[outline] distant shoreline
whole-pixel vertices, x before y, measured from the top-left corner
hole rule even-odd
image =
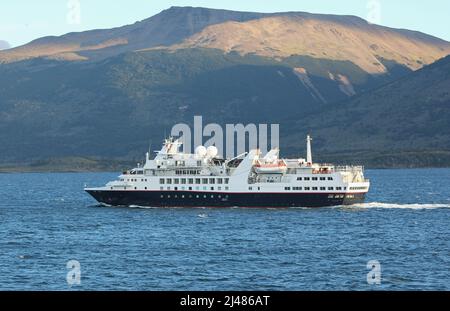
[[[314,159],[314,162],[321,163],[333,163],[337,166],[342,165],[361,165],[368,169],[427,169],[450,168],[450,151],[410,151],[408,152],[393,152],[389,153],[377,152],[344,153],[322,154]],[[0,163],[0,173],[79,173],[102,172],[121,172],[124,170],[136,167],[137,163],[143,164],[144,159],[110,159],[97,157],[79,156],[73,156],[71,157],[59,157],[19,162],[13,161]],[[296,157],[288,154],[287,156]]]

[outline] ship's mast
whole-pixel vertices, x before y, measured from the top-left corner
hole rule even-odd
[[[313,161],[312,163],[312,158],[311,143],[312,139],[310,135],[307,135],[307,163],[311,165],[312,165]]]

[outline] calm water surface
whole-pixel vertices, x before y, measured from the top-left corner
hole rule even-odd
[[[427,169],[423,170],[370,170],[365,173],[372,180],[372,188],[366,203],[357,206],[316,209],[299,208],[278,210],[268,209],[187,209],[119,208],[101,207],[83,191],[83,185],[102,185],[118,174],[0,174],[0,289],[5,290],[348,290],[450,290],[450,169]],[[367,281],[367,262],[375,259],[381,264],[381,285],[370,285]],[[69,287],[66,275],[71,272],[66,265],[69,260],[77,260],[81,266],[81,284]]]

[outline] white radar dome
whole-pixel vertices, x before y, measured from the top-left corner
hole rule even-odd
[[[217,156],[218,155],[218,151],[217,147],[213,146],[209,146],[207,149],[207,156],[211,158],[213,158]]]
[[[198,146],[195,150],[195,154],[201,157],[204,157],[207,153],[207,149],[203,146]]]

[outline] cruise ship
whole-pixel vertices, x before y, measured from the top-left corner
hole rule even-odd
[[[195,149],[195,154],[180,152],[182,145],[181,141],[171,138],[164,141],[162,148],[152,160],[147,152],[145,164],[123,172],[118,178],[102,187],[94,188],[86,187],[85,191],[102,204],[110,206],[177,207],[213,207],[278,208],[303,207],[321,207],[350,205],[363,202],[371,184],[364,176],[364,168],[360,166],[339,166],[313,163],[311,148],[311,137],[307,136],[307,158],[282,159],[278,148],[270,150],[266,155],[257,150],[252,150],[229,160],[218,156],[218,149],[214,146],[206,147],[200,146]]]

